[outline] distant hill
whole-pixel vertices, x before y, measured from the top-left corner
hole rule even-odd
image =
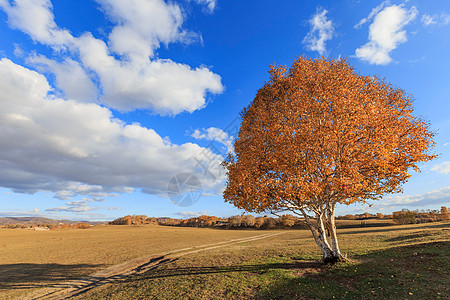
[[[11,224],[16,225],[14,224],[29,225],[40,225],[38,224],[47,225],[57,225],[61,223],[66,224],[73,224],[82,222],[95,225],[96,224],[101,224],[106,222],[79,221],[65,220],[58,220],[42,217],[0,217],[0,226],[5,225]]]

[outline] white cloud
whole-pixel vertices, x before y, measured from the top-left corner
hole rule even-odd
[[[397,207],[399,206],[414,207],[430,205],[447,205],[450,201],[450,185],[439,189],[428,192],[424,194],[414,195],[404,195],[388,196],[383,198],[380,203],[375,203],[379,207]]]
[[[96,197],[91,198],[87,198],[86,197],[82,198],[82,201],[89,202],[104,202],[105,200],[106,199],[98,198],[94,198]]]
[[[207,191],[221,187],[224,176],[219,169],[214,171],[214,177],[205,177],[198,168],[198,161],[204,159],[205,152],[212,163],[220,163],[223,158],[207,149],[192,143],[177,145],[166,141],[154,131],[137,124],[128,125],[113,117],[111,111],[98,105],[62,99],[49,95],[50,87],[45,76],[15,64],[4,57],[0,62],[0,139],[2,143],[0,150],[0,185],[16,192],[34,193],[40,191],[49,191],[55,193],[55,197],[66,200],[79,194],[94,197],[104,197],[125,192],[130,192],[137,188],[142,188],[144,192],[161,195],[166,194],[167,185],[172,176],[182,172],[196,174],[202,181],[202,190]]]
[[[66,205],[73,206],[87,206],[89,202],[81,200],[75,200],[77,201],[72,201],[66,202]]]
[[[203,139],[211,141],[215,141],[222,144],[226,147],[226,151],[232,153],[234,153],[234,147],[233,143],[234,141],[234,137],[225,132],[221,129],[215,127],[211,127],[207,129],[202,129],[201,131],[197,129],[190,135],[196,139]]]
[[[5,0],[0,0],[0,6],[8,15],[9,24],[13,27],[21,30],[40,43],[68,50],[57,52],[62,56],[61,63],[39,56],[31,57],[30,61],[44,66],[50,71],[56,74],[57,84],[65,92],[68,97],[75,100],[91,98],[95,88],[88,73],[92,72],[98,77],[100,89],[98,98],[100,102],[112,108],[124,111],[139,109],[147,109],[162,115],[174,115],[184,111],[191,112],[205,107],[208,93],[219,94],[223,89],[220,76],[203,67],[192,68],[188,65],[174,62],[169,59],[153,58],[157,49],[163,44],[167,45],[173,42],[190,42],[201,37],[197,34],[182,29],[183,17],[180,7],[176,4],[168,4],[161,0],[134,0],[130,1],[108,0],[98,0],[103,9],[115,24],[109,36],[108,44],[101,40],[93,37],[88,31],[80,37],[73,37],[68,31],[58,28],[54,20],[51,3],[47,1],[20,0],[12,4]],[[68,80],[68,73],[76,71],[82,80],[75,82]],[[118,59],[113,53],[119,54]],[[80,62],[74,61],[79,57]]]
[[[188,41],[196,35],[188,32],[182,29],[183,17],[180,7],[176,4],[172,3],[167,3],[161,0],[131,0],[127,1],[117,0],[95,0],[102,5],[103,9],[116,25],[113,29],[109,36],[109,40],[111,48],[116,53],[121,55],[145,57],[153,56],[155,49],[159,48],[161,43],[166,44],[177,41]]]
[[[356,29],[360,28],[363,25],[369,21],[373,19],[373,17],[379,13],[383,8],[390,4],[390,2],[389,1],[385,1],[381,3],[381,4],[374,8],[372,10],[368,16],[368,17],[362,19],[353,27]]]
[[[8,22],[11,27],[22,31],[29,35],[32,39],[49,45],[60,46],[69,42],[73,37],[67,30],[58,28],[54,20],[54,17],[52,11],[53,6],[50,0],[15,0],[13,6],[9,0],[0,0],[0,7],[8,14]]]
[[[189,218],[196,217],[203,215],[207,215],[207,212],[205,211],[198,212],[192,211],[183,211],[176,214],[181,216]]]
[[[443,13],[439,15],[437,14],[430,16],[432,15],[426,14],[422,15],[421,21],[424,25],[425,26],[436,25],[434,24],[441,25],[446,25],[450,23],[450,14],[444,13]]]
[[[215,0],[195,0],[195,2],[201,5],[205,5],[208,13],[212,13],[215,9],[217,4],[217,1]]]
[[[369,41],[364,45],[357,49],[355,53],[357,57],[372,64],[385,65],[391,62],[390,52],[394,50],[402,43],[407,41],[406,31],[402,29],[409,23],[416,18],[418,12],[414,5],[411,9],[407,10],[402,6],[392,5],[385,8],[376,15],[373,22],[369,28]]]
[[[28,57],[27,61],[36,66],[39,71],[44,72],[50,72],[55,74],[56,78],[56,84],[64,93],[65,97],[74,100],[89,102],[96,102],[98,91],[96,86],[94,84],[84,68],[77,62],[67,57],[63,62],[58,62],[39,55],[34,56]]]
[[[372,207],[362,206],[356,209],[347,209],[352,206],[341,205],[339,208],[339,214],[360,213],[369,211],[376,212],[384,211],[389,212],[396,211],[405,208],[413,210],[414,208],[428,206],[433,206],[438,209],[441,206],[450,206],[450,185],[439,189],[428,192],[424,194],[410,195],[390,195],[384,196],[381,200],[372,202]]]
[[[450,14],[446,14],[448,13],[441,15],[442,17],[442,23],[443,25],[447,25],[450,24]]]
[[[23,49],[17,44],[15,42],[14,46],[14,50],[13,52],[16,57],[25,57],[25,53]]]
[[[94,197],[115,197],[123,193],[130,193],[134,191],[134,189],[129,187],[109,187],[97,185],[93,185],[85,184],[77,182],[69,181],[66,181],[57,183],[58,189],[55,193],[54,197],[61,200],[69,200],[79,194]],[[20,192],[27,192],[28,189],[32,192],[35,192],[31,187],[27,187],[26,189]],[[52,183],[54,184],[49,184],[49,186],[55,185],[56,183]]]
[[[46,209],[46,211],[53,212],[86,212],[95,210],[98,209],[94,207],[82,206],[69,206],[71,207],[63,206],[59,206],[61,207],[50,208]]]
[[[433,25],[431,24],[436,24],[435,18],[427,14],[424,14],[421,19],[422,23],[426,26]]]
[[[98,74],[103,91],[100,101],[111,107],[125,111],[138,108],[143,109],[150,109],[163,115],[174,115],[184,111],[192,112],[202,108],[206,105],[206,95],[208,91],[214,94],[221,93],[223,89],[220,76],[215,74],[205,67],[193,69],[187,65],[176,63],[170,60],[159,59],[142,61],[138,60],[123,62],[117,60],[112,56],[108,55],[107,45],[102,41],[94,38],[90,35],[84,35],[76,42],[79,46],[81,60],[85,66]]]
[[[435,171],[439,173],[447,175],[448,174],[450,174],[450,161],[446,161],[440,164],[434,165],[431,169],[431,171]]]
[[[0,212],[0,217],[31,217],[29,216],[36,217],[45,217],[45,215],[40,212],[40,209],[36,208],[35,208],[31,210],[25,210],[19,209],[11,211],[4,212]]]
[[[53,212],[70,212],[75,213],[86,212],[96,210],[106,209],[107,210],[121,210],[121,208],[119,207],[93,207],[89,206],[90,201],[91,202],[96,202],[103,201],[103,199],[81,198],[84,200],[79,200],[66,202],[67,206],[63,206],[52,208],[46,209],[46,211]]]
[[[323,9],[317,12],[309,21],[311,27],[310,31],[304,39],[303,42],[308,50],[320,52],[318,53],[323,56],[326,52],[326,47],[325,43],[333,37],[334,31],[334,27],[332,21],[327,19],[326,15],[328,10]]]

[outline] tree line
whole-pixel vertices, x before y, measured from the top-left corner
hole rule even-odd
[[[301,219],[291,215],[285,215],[275,218],[267,216],[263,216],[256,217],[246,214],[248,215],[237,215],[226,218],[222,218],[214,216],[210,216],[204,215],[187,219],[165,218],[160,218],[148,217],[144,215],[128,215],[109,222],[112,225],[130,225],[153,224],[167,226],[194,227],[204,227],[227,228],[252,228],[265,229],[288,228],[298,228],[304,226]]]
[[[304,219],[289,214],[285,214],[277,217],[261,216],[255,216],[247,214],[232,216],[225,218],[204,215],[187,219],[163,218],[148,217],[145,215],[128,215],[109,222],[112,225],[135,225],[150,224],[168,226],[191,227],[206,227],[232,229],[241,228],[272,229],[307,229]],[[368,213],[340,216],[336,219],[341,221],[348,220],[358,220],[362,221],[369,220],[391,220],[398,224],[413,224],[418,223],[442,221],[450,219],[450,215],[446,207],[442,205],[441,210],[418,210],[412,211],[405,209],[385,215],[381,213],[372,214]]]

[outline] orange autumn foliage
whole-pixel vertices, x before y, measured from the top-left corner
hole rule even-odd
[[[289,211],[296,212],[307,218],[306,212],[313,212],[316,218],[321,220],[317,229],[317,242],[324,238],[320,236],[325,226],[334,227],[334,210],[337,203],[348,204],[380,199],[383,194],[400,192],[402,184],[410,177],[410,170],[419,171],[417,163],[431,160],[436,156],[428,152],[434,145],[432,132],[428,123],[413,115],[413,97],[400,89],[375,77],[358,74],[346,59],[310,59],[300,56],[288,70],[285,66],[271,67],[269,81],[260,89],[252,102],[241,114],[242,122],[238,138],[235,142],[235,155],[229,155],[223,164],[227,171],[228,180],[224,194],[225,201],[245,210],[259,213],[264,211],[277,212]]]

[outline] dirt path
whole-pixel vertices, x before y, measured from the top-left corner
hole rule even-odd
[[[187,248],[179,249],[173,251],[155,255],[151,255],[132,260],[121,264],[110,267],[95,273],[90,276],[77,280],[73,280],[58,284],[48,288],[41,289],[28,295],[28,296],[21,299],[65,299],[82,294],[89,290],[125,277],[143,273],[147,271],[155,269],[162,265],[170,262],[182,256],[213,249],[224,247],[235,244],[254,241],[275,236],[284,232],[277,232],[275,233],[268,233],[246,238],[234,239],[228,241]]]

